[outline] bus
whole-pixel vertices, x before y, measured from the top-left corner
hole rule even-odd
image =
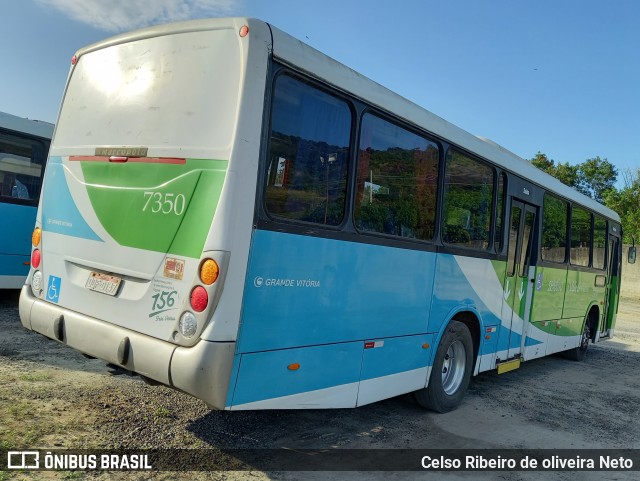
[[[151,384],[163,384],[204,400],[211,408],[229,410],[356,407],[410,392],[420,405],[441,413],[460,405],[472,375],[491,370],[508,372],[533,359],[561,351],[577,361],[584,358],[589,344],[613,336],[620,289],[621,226],[618,214],[554,179],[493,142],[473,136],[270,25],[252,18],[198,20],[152,27],[114,37],[79,50],[73,58],[47,166],[42,199],[33,234],[31,271],[20,297],[20,315],[24,327],[138,375]]]
[[[0,111],[0,216],[4,223],[3,233],[0,237],[0,289],[20,289],[24,285],[29,269],[31,255],[30,240],[36,216],[43,174],[54,126],[50,123],[23,118]]]

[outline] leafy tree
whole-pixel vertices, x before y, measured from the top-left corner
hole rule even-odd
[[[539,151],[534,158],[530,159],[530,161],[534,166],[543,171],[551,175],[555,175],[555,165],[554,161],[550,159],[544,154]]]
[[[617,180],[617,169],[606,159],[602,159],[598,156],[588,159],[584,162],[576,165],[571,165],[568,163],[557,163],[553,160],[548,158],[545,154],[538,152],[534,158],[530,160],[534,166],[553,176],[565,184],[594,199],[599,202],[604,202],[605,194],[609,191],[615,188],[615,184]]]
[[[603,195],[605,204],[620,215],[623,228],[624,240],[625,243],[631,243],[633,237],[636,241],[640,241],[640,170],[636,171],[626,171],[623,175],[625,187],[619,190],[614,187],[605,191]]]
[[[581,187],[579,171],[579,166],[573,166],[567,163],[560,163],[556,164],[554,160],[548,158],[545,154],[538,152],[534,158],[529,161],[533,164],[532,165],[556,178],[566,185],[574,188],[584,193]]]
[[[615,184],[617,180],[618,170],[606,159],[602,159],[598,156],[587,160],[578,166],[578,180],[579,190],[599,202],[604,202],[606,193],[615,189]]]

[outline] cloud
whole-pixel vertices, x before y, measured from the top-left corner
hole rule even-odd
[[[54,8],[70,18],[107,32],[121,32],[152,25],[198,18],[204,18],[231,15],[239,6],[241,0],[97,0],[35,0],[41,5]]]

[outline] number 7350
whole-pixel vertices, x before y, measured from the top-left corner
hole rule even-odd
[[[182,215],[184,212],[186,205],[186,200],[184,194],[164,193],[148,191],[144,192],[144,194],[146,201],[142,210],[143,212],[150,211],[154,213]]]

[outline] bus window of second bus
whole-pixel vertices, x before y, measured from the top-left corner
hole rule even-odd
[[[24,137],[20,137],[0,131],[0,196],[5,200],[11,199],[13,200],[28,201],[36,205],[39,197],[41,181],[42,163],[46,155],[47,147],[39,140]]]

